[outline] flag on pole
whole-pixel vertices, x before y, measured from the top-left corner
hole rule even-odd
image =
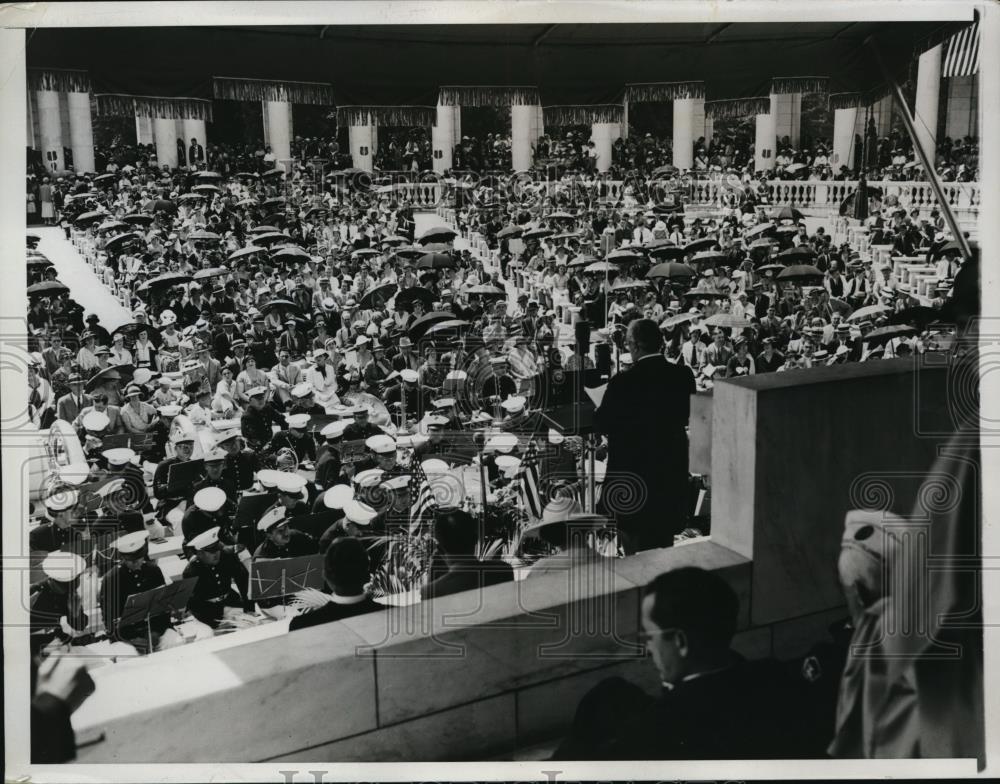
[[[978,72],[979,66],[979,34],[978,21],[950,38],[947,44],[942,71],[944,77],[970,76]]]
[[[518,468],[517,478],[518,484],[518,493],[524,508],[532,517],[537,518],[541,517],[542,511],[542,501],[539,486],[539,468],[537,450],[535,443],[532,439],[528,444],[525,454]]]
[[[410,483],[410,497],[413,501],[410,511],[410,534],[415,533],[419,527],[425,515],[436,507],[436,501],[432,487],[421,465],[417,463],[411,474]]]

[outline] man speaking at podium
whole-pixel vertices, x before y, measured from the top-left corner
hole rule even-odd
[[[608,437],[608,456],[606,476],[599,511],[616,519],[620,541],[626,554],[649,549],[672,546],[674,535],[685,529],[688,507],[688,446],[686,430],[690,411],[690,395],[695,392],[694,377],[685,367],[668,363],[662,352],[662,338],[657,324],[651,319],[638,319],[629,324],[625,343],[634,361],[631,368],[612,377],[595,416],[595,429]]]

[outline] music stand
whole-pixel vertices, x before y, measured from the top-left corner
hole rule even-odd
[[[250,565],[249,588],[250,599],[254,601],[265,599],[280,598],[299,591],[310,589],[322,590],[325,584],[324,575],[324,555],[319,554],[288,558],[253,560]]]
[[[340,455],[342,464],[352,464],[358,462],[366,457],[367,453],[367,448],[363,439],[349,441],[343,442],[340,446]]]
[[[175,613],[185,609],[193,593],[198,577],[190,577],[143,592],[129,595],[117,622],[119,628],[145,622],[150,653],[153,651],[151,628],[151,617]]]
[[[234,527],[238,529],[248,526],[255,526],[264,512],[276,502],[276,495],[269,493],[247,493],[240,496],[234,515]]]
[[[185,492],[202,477],[204,470],[204,459],[197,459],[171,464],[168,468],[168,493],[172,495]]]

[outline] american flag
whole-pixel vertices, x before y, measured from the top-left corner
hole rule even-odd
[[[534,518],[542,517],[542,503],[539,486],[539,464],[536,443],[531,439],[517,471],[518,494],[526,511]]]
[[[413,501],[410,511],[410,533],[414,534],[418,530],[425,515],[437,506],[434,493],[429,481],[421,465],[418,461],[411,473],[409,490],[410,497]]]
[[[943,77],[970,76],[978,72],[979,66],[979,34],[978,21],[950,38],[944,55],[943,72]]]

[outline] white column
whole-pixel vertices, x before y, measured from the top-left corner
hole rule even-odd
[[[707,146],[708,138],[706,134],[706,128],[705,103],[704,98],[691,98],[692,106],[692,139],[695,141],[703,137]]]
[[[153,127],[158,168],[162,168],[165,164],[173,169],[178,167],[176,121],[172,118],[153,118]]]
[[[936,138],[941,77],[942,44],[928,50],[919,57],[918,66],[914,118],[914,123],[918,140],[932,162],[935,160]]]
[[[516,105],[511,105],[511,136],[512,164],[514,171],[526,171],[532,167],[532,143],[537,140],[532,138],[532,133],[537,127],[537,109],[535,105]]]
[[[152,118],[136,115],[135,119],[136,123],[136,134],[137,144],[147,145],[154,143],[154,135]]]
[[[349,129],[349,140],[353,166],[359,169],[370,172],[373,170],[373,160],[375,149],[374,125],[370,122],[366,124],[350,124]]]
[[[459,145],[462,139],[461,117],[461,106],[453,106],[453,147]]]
[[[183,121],[183,137],[186,149],[190,147],[191,139],[195,138],[199,144],[205,149],[207,145],[207,140],[206,121],[198,119],[186,118]]]
[[[620,133],[620,123],[593,123],[591,138],[595,144],[597,152],[597,171],[602,172],[608,171],[612,162],[612,146],[614,141]]]
[[[682,170],[693,168],[693,124],[694,100],[690,98],[678,98],[673,100],[673,165]]]
[[[436,122],[431,128],[433,157],[433,170],[437,173],[442,173],[452,168],[453,162],[454,130],[455,107],[438,103],[436,113]]]
[[[771,94],[771,115],[774,119],[775,129],[775,134],[780,140],[787,136],[793,148],[797,148],[800,141],[801,111],[801,93],[791,93],[789,94]]]
[[[32,91],[26,91],[26,134],[27,146],[32,149],[37,149],[37,144],[35,130],[35,112],[32,99]]]
[[[756,115],[755,136],[755,172],[774,169],[775,147],[775,131],[774,116],[770,113]]]
[[[854,155],[854,138],[858,111],[857,106],[834,110],[833,145],[832,156],[830,162],[832,171],[837,174],[842,166],[853,169]]]
[[[623,117],[621,129],[621,138],[628,139],[629,127],[629,104],[628,100],[623,100]]]
[[[64,156],[59,101],[59,93],[55,91],[43,90],[36,93],[36,100],[39,117],[40,135],[40,146],[43,162],[49,172],[64,170]]]
[[[292,133],[291,103],[284,101],[266,101],[266,113],[268,133],[268,143],[279,165],[284,168],[282,162],[291,160],[291,152],[290,145]]]
[[[91,112],[90,94],[85,92],[71,92],[67,92],[71,143],[75,172],[94,172],[94,147]]]

